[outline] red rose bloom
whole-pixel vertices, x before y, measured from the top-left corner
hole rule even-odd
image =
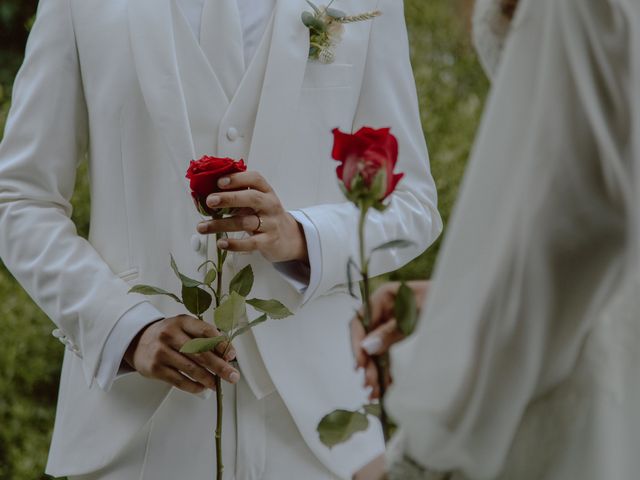
[[[380,203],[394,192],[399,181],[403,178],[404,174],[400,173],[393,173],[398,159],[398,143],[396,137],[390,133],[390,128],[376,129],[364,127],[354,134],[346,134],[337,129],[333,129],[334,143],[332,157],[341,163],[337,168],[337,176],[342,182],[351,199],[369,198]],[[378,184],[377,179],[381,179],[384,183]]]
[[[191,161],[185,177],[190,180],[190,186],[194,200],[201,208],[210,213],[206,205],[206,198],[211,194],[220,191],[218,187],[218,180],[223,177],[232,174],[246,171],[247,168],[243,160],[237,161],[230,158],[223,158],[204,156],[196,161]]]

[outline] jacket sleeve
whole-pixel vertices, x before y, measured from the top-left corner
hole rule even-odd
[[[424,251],[435,241],[442,231],[442,223],[437,207],[437,191],[430,170],[429,159],[421,123],[416,90],[409,53],[409,46],[402,0],[379,0],[378,7],[384,14],[373,21],[361,93],[353,127],[354,131],[365,125],[375,128],[390,127],[399,140],[400,152],[397,170],[404,172],[405,176],[392,196],[390,207],[383,213],[375,211],[370,213],[366,229],[367,246],[369,250],[388,241],[399,239],[411,240],[415,243],[411,248],[380,252],[374,255],[371,265],[371,275],[377,275],[398,269]],[[333,288],[347,283],[347,263],[350,258],[359,258],[357,233],[359,213],[355,207],[346,203],[315,206],[302,210],[317,228],[320,238],[322,260],[321,281],[311,298],[325,294]]]
[[[71,14],[70,0],[41,0],[36,19],[27,45],[25,59],[15,81],[12,104],[0,149],[0,256],[8,268],[35,301],[58,326],[60,331],[55,333],[80,358],[87,383],[92,384],[104,342],[115,323],[128,310],[145,299],[140,296],[127,294],[128,285],[113,273],[106,263],[88,242],[79,236],[70,218],[72,210],[70,201],[74,188],[78,162],[86,153],[88,142],[88,121]]]

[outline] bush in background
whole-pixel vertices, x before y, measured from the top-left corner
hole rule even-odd
[[[425,133],[429,146],[432,170],[438,186],[440,209],[446,222],[454,201],[488,86],[470,46],[465,23],[460,21],[456,5],[449,0],[405,0],[415,74],[419,93]],[[0,328],[2,343],[0,350],[0,480],[38,480],[47,478],[43,473],[52,426],[63,346],[49,334],[55,327],[28,297],[0,262]],[[21,60],[21,53],[31,17],[35,9],[36,0],[1,0],[0,7],[0,131],[9,106],[9,94],[12,81]],[[89,224],[89,196],[85,163],[80,169],[75,197],[73,218],[81,235],[87,236]],[[431,273],[438,244],[391,278],[427,278]]]

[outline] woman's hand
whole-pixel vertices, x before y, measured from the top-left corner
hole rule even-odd
[[[397,323],[394,317],[394,309],[397,292],[401,283],[390,283],[382,286],[371,296],[371,332],[367,335],[357,315],[351,322],[351,331],[352,347],[356,361],[356,368],[362,368],[365,372],[365,387],[371,387],[371,399],[379,398],[380,389],[378,384],[377,371],[372,357],[387,353],[392,345],[402,340],[404,337],[397,327]],[[412,288],[416,296],[416,302],[418,306],[423,305],[431,285],[430,281],[408,282],[408,286]]]
[[[257,172],[248,171],[221,178],[217,186],[223,191],[209,195],[207,204],[210,209],[234,209],[234,215],[228,218],[203,222],[198,227],[198,233],[205,234],[240,232],[246,232],[252,235],[246,238],[238,239],[228,238],[219,240],[217,244],[219,248],[233,252],[249,252],[258,251],[270,262],[300,261],[308,263],[307,246],[303,228],[283,207],[277,195],[263,177]]]

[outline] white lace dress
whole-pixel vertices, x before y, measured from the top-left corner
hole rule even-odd
[[[395,381],[388,398],[389,411],[403,427],[389,454],[393,480],[635,480],[640,478],[640,220],[640,97],[635,86],[640,84],[640,3],[630,0],[522,0],[511,28],[495,22],[496,5],[490,0],[479,0],[474,35],[486,69],[494,73],[494,85],[439,261],[429,301],[415,335],[392,351]]]

